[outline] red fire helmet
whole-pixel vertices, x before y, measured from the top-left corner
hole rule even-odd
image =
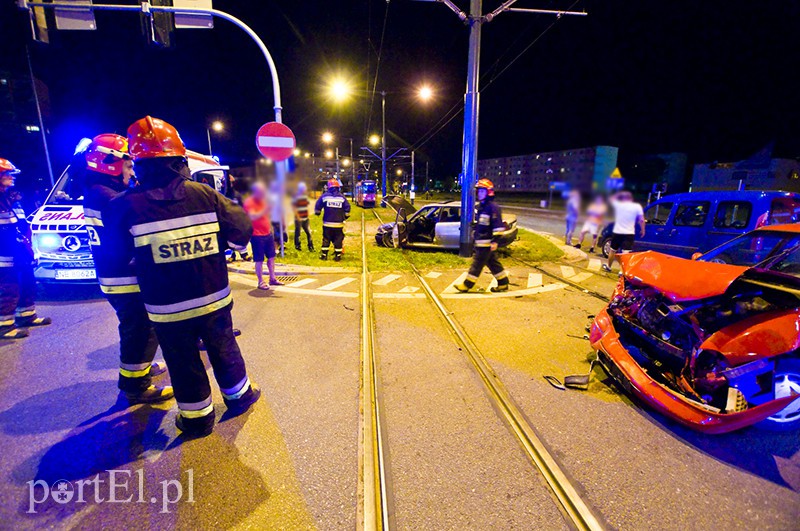
[[[479,188],[487,189],[488,192],[488,196],[494,196],[494,185],[489,179],[483,178],[476,183],[476,188],[481,189]]]
[[[16,166],[7,159],[0,158],[0,173],[8,173],[14,175],[20,173],[20,170],[16,168]]]
[[[186,157],[186,149],[176,129],[168,123],[159,119],[147,116],[135,122],[129,127],[127,132],[130,154],[135,160],[147,158],[164,157]]]
[[[129,160],[131,157],[128,152],[128,141],[124,136],[108,133],[96,136],[84,153],[87,169],[97,172],[113,176],[119,176],[122,172],[124,160]]]

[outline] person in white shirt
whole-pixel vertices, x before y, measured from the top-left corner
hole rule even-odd
[[[642,206],[634,201],[631,193],[623,190],[611,198],[610,203],[614,210],[615,219],[611,242],[611,249],[609,253],[607,264],[602,266],[605,271],[610,272],[618,253],[632,251],[638,226],[640,238],[645,236],[645,220]]]

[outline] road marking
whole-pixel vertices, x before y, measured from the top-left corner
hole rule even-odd
[[[355,277],[346,277],[330,283],[315,289],[321,291],[332,291],[338,288],[346,285],[357,280]]]
[[[327,291],[321,291],[317,289],[297,288],[286,286],[273,286],[270,291],[308,295],[333,297],[352,298],[359,298],[359,292]],[[230,277],[234,280],[241,282],[254,287],[258,284],[256,279],[250,275],[239,273],[231,273]]]
[[[399,290],[399,293],[414,293],[420,290],[420,288],[415,286],[407,286]]]
[[[317,279],[311,278],[306,278],[286,285],[287,287],[298,288],[312,283],[317,282]]]
[[[373,285],[385,286],[394,281],[402,277],[400,276],[402,275],[390,274],[378,280],[373,282]]]
[[[458,284],[463,283],[467,276],[467,272],[463,273],[444,290],[442,294],[454,293],[458,293],[458,290],[455,289],[455,285]]]
[[[373,293],[373,298],[392,299],[422,299],[426,298],[425,294],[419,293],[401,293]]]
[[[543,285],[543,275],[538,273],[529,273],[528,276],[527,288],[531,288],[538,287]]]
[[[588,270],[599,271],[601,267],[601,260],[599,259],[594,258],[589,260],[588,266]]]
[[[499,298],[518,297],[553,291],[566,288],[567,284],[556,282],[558,283],[549,284],[545,286],[520,290],[511,290],[506,292],[494,293],[490,292],[476,293],[443,293],[439,296],[443,299],[475,299],[491,297]]]
[[[497,286],[498,285],[497,280],[496,278],[492,277],[492,281],[491,279],[489,286],[488,285],[487,290],[489,290],[492,288]]]
[[[575,269],[573,267],[567,266],[562,265],[561,267],[560,265],[561,272],[563,277],[568,278],[572,277],[576,275]]]
[[[435,279],[440,277],[442,274],[443,273],[433,271],[428,273],[424,276],[427,278]]]
[[[587,272],[583,272],[576,275],[574,277],[570,279],[572,282],[579,283],[590,278],[594,276],[592,273]]]

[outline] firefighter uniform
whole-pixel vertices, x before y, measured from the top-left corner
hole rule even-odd
[[[147,315],[132,263],[116,264],[106,245],[106,230],[103,223],[103,212],[112,199],[127,189],[129,180],[133,177],[132,163],[127,152],[127,138],[114,134],[104,134],[96,136],[83,154],[86,168],[85,178],[84,211],[85,221],[96,271],[101,290],[115,311],[119,322],[118,328],[120,340],[120,363],[118,387],[131,402],[160,402],[173,397],[172,387],[157,387],[151,384],[152,377],[167,371],[164,363],[152,363],[158,347],[156,335]]]
[[[117,261],[124,262],[134,259],[136,274],[147,313],[153,324],[169,370],[179,410],[175,424],[187,436],[204,436],[213,431],[214,413],[209,382],[198,347],[198,339],[202,339],[226,405],[233,414],[243,412],[260,397],[260,390],[250,382],[240,350],[234,336],[231,317],[232,299],[224,253],[227,247],[244,248],[252,233],[252,224],[242,209],[211,188],[191,181],[185,156],[186,150],[176,130],[168,123],[148,116],[132,124],[128,130],[129,151],[136,161],[139,186],[113,199],[104,213],[104,221]]]
[[[497,281],[497,286],[490,290],[496,292],[507,291],[509,286],[508,275],[497,256],[496,245],[500,234],[506,230],[502,218],[501,209],[494,201],[494,194],[493,183],[487,179],[479,179],[476,188],[478,192],[479,200],[474,227],[474,251],[472,264],[463,283],[454,287],[460,291],[465,292],[473,288],[485,266],[487,266]]]
[[[19,196],[13,189],[14,177],[19,171],[9,160],[0,158],[0,339],[14,339],[28,336],[27,327],[51,324],[50,318],[37,317],[34,300],[36,287],[34,273],[34,255],[28,235],[29,233],[24,211],[19,201]]]
[[[320,259],[326,260],[332,242],[334,247],[334,260],[338,262],[342,257],[343,251],[344,229],[345,220],[350,216],[350,204],[341,192],[341,185],[337,179],[330,179],[328,183],[328,189],[317,201],[315,205],[315,215],[323,215],[323,236]]]

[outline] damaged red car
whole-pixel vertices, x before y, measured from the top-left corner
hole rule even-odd
[[[623,272],[609,304],[596,317],[591,327],[590,340],[603,367],[624,389],[663,414],[696,430],[708,433],[724,433],[752,425],[774,430],[800,430],[800,244],[778,250],[753,267],[683,259],[649,251],[621,256]],[[795,226],[785,230],[796,235],[800,230]]]

